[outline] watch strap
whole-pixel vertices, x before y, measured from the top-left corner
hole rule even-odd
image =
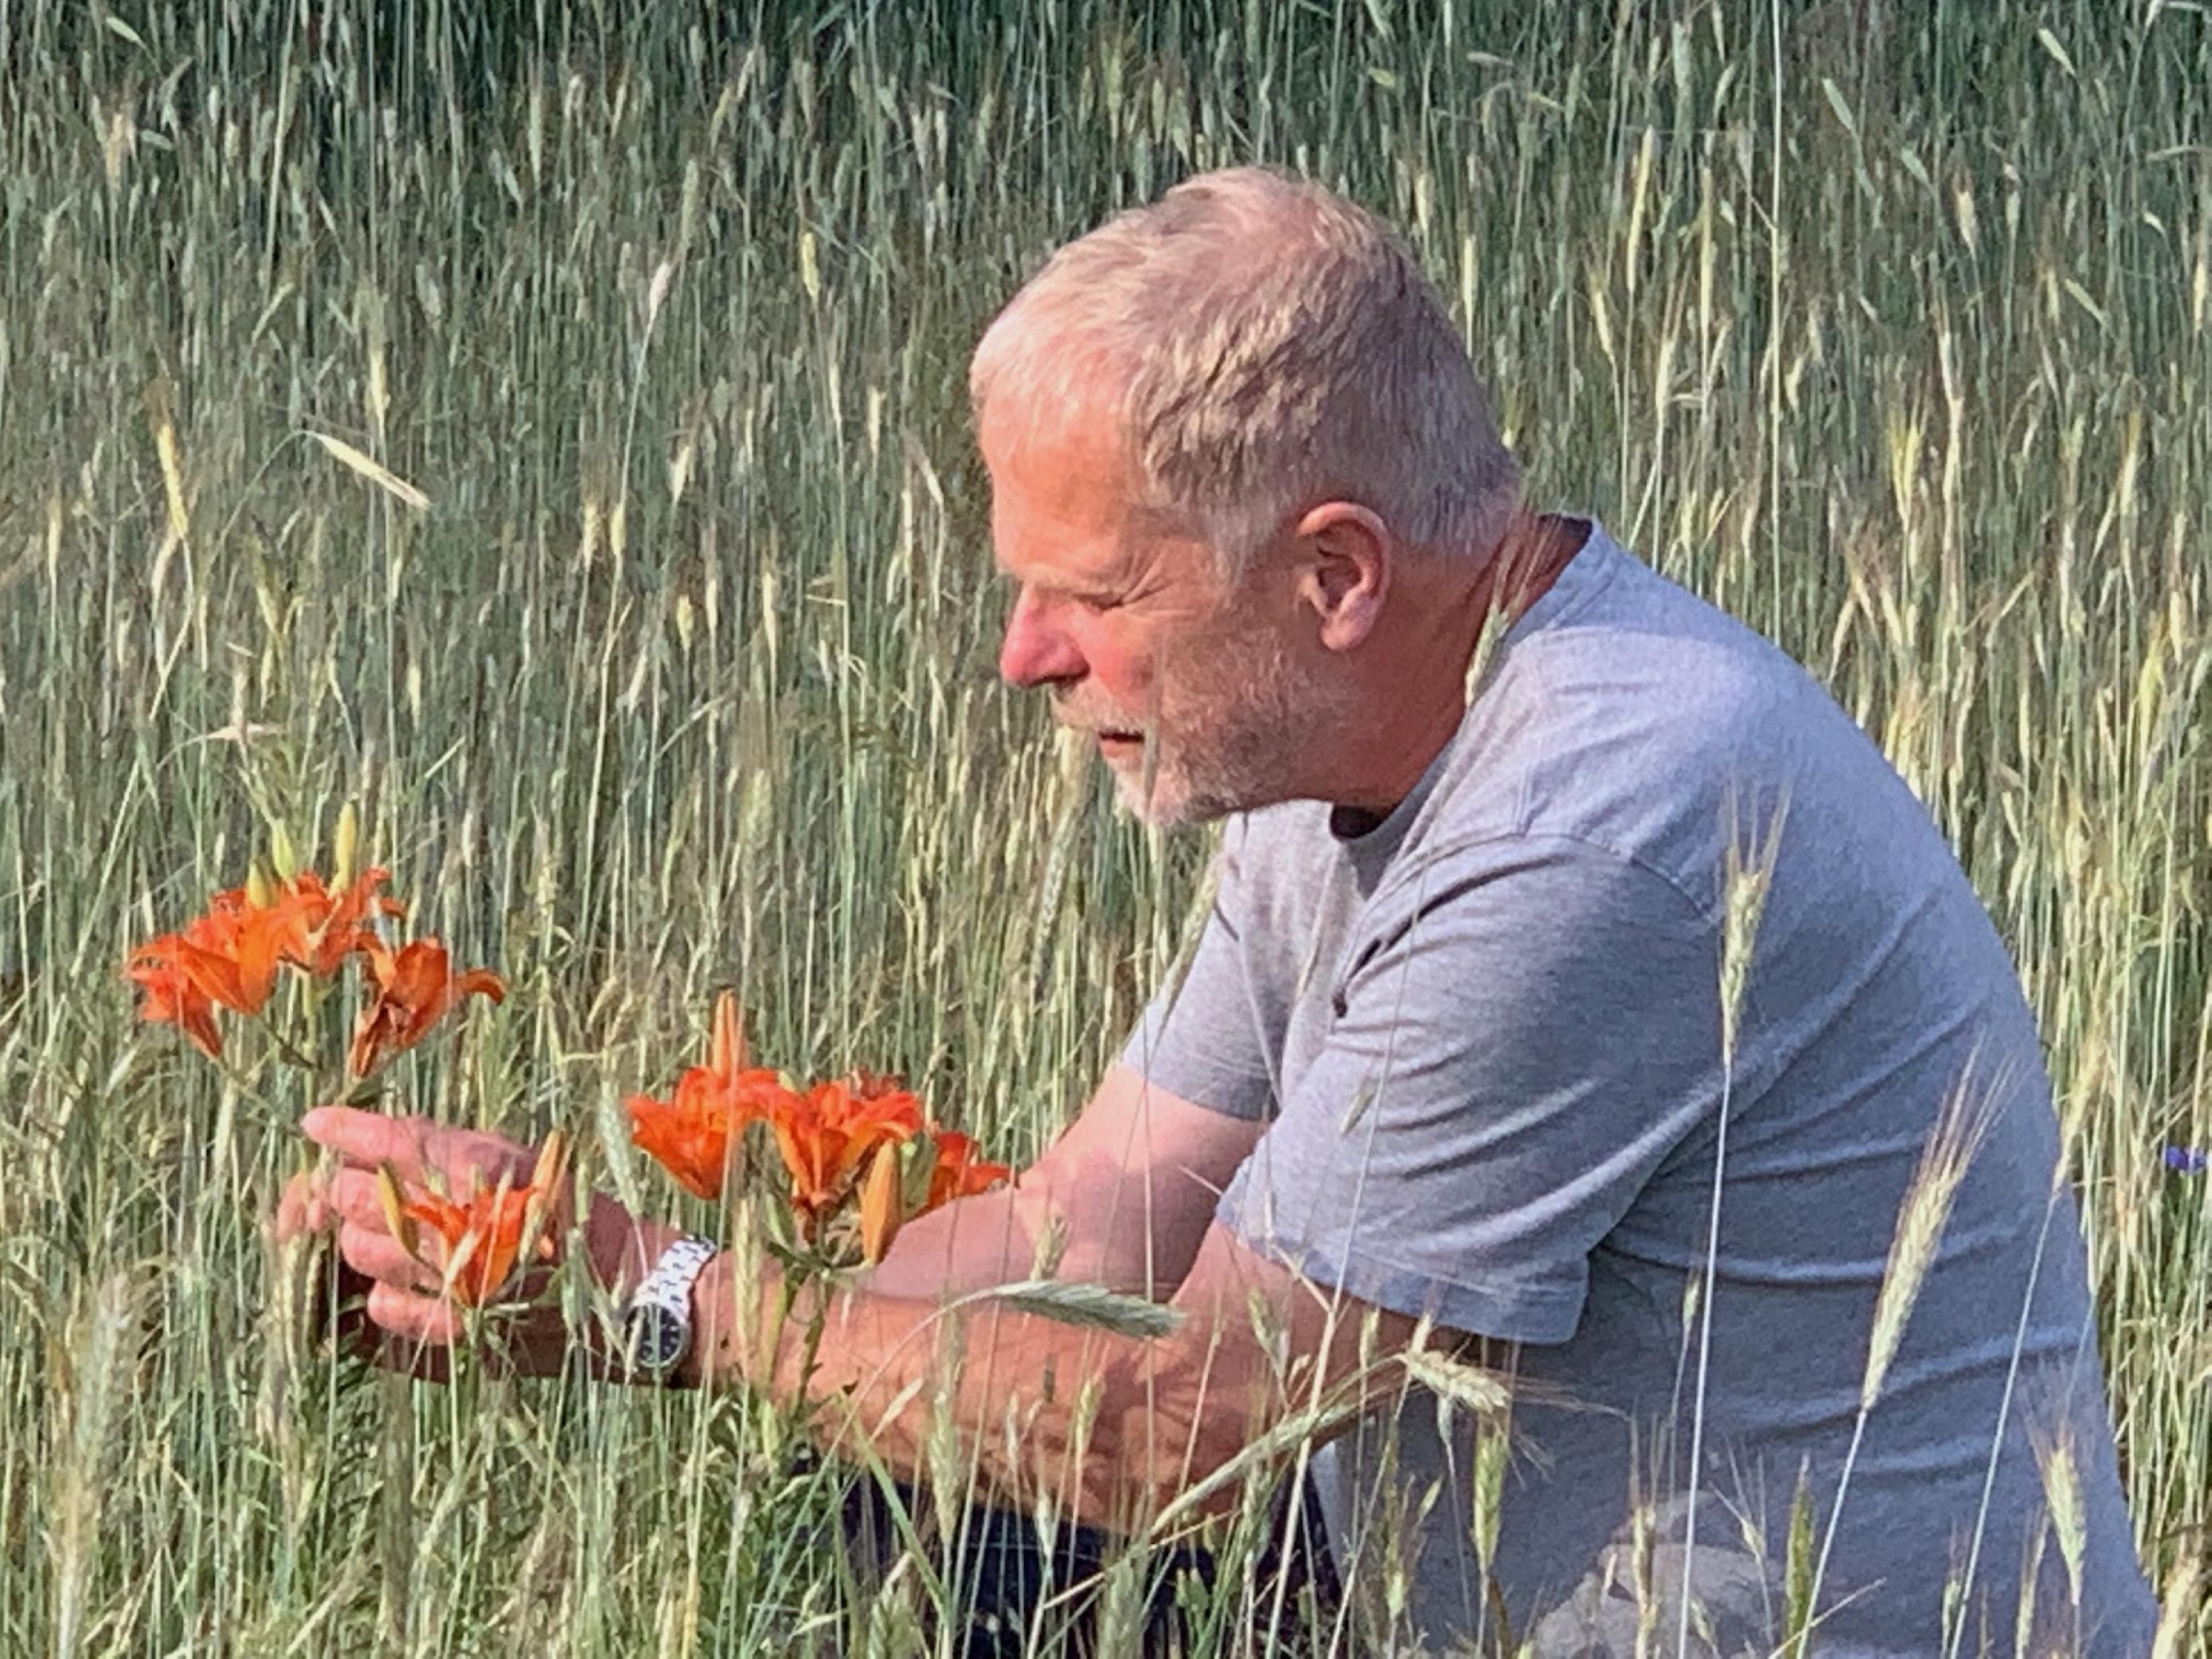
[[[674,1369],[690,1348],[693,1322],[692,1297],[696,1279],[720,1249],[712,1241],[686,1234],[670,1243],[646,1277],[633,1290],[625,1306],[624,1326],[631,1364],[649,1375],[659,1376]],[[681,1339],[668,1346],[639,1340],[650,1328],[665,1331],[672,1327]]]

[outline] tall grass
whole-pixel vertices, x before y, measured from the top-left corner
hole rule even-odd
[[[258,1223],[298,1158],[288,1098],[259,1099],[131,1024],[117,962],[282,834],[312,850],[357,798],[369,849],[464,956],[501,965],[518,994],[456,1050],[411,1060],[410,1105],[524,1133],[592,1124],[609,1091],[661,1080],[723,984],[742,989],[761,1051],[796,1067],[896,1066],[995,1146],[1030,1152],[1065,1118],[1174,951],[1202,848],[1133,833],[991,676],[997,599],[961,393],[965,349],[989,313],[1050,244],[1198,167],[1271,157],[1340,183],[1402,223],[1451,297],[1544,498],[1595,511],[1661,568],[1771,633],[1820,672],[1936,811],[1999,920],[2045,1024],[2087,1227],[2130,1494],[2154,1582],[2178,1585],[2177,1653],[2212,1643],[2187,1598],[2212,1521],[2212,1186],[2167,1176],[2159,1146],[2211,1140],[2206,501],[2212,497],[2212,19],[2186,5],[1397,3],[703,8],[237,0],[182,8],[0,0],[0,1652],[750,1652],[806,1637],[896,1652],[919,1568],[872,1606],[851,1601],[823,1536],[832,1489],[772,1452],[746,1404],[485,1379],[394,1396],[283,1346]]]

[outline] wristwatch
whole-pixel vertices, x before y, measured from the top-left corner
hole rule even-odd
[[[689,1352],[693,1336],[692,1291],[699,1275],[719,1250],[713,1243],[694,1236],[683,1236],[667,1246],[653,1269],[631,1293],[624,1310],[625,1356],[632,1367],[648,1379],[658,1381],[668,1377]]]

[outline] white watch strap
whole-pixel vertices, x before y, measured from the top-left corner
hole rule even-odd
[[[647,1276],[633,1290],[625,1309],[625,1323],[632,1335],[633,1358],[650,1370],[672,1369],[689,1348],[694,1285],[706,1266],[719,1253],[717,1246],[706,1239],[687,1234],[669,1243]],[[641,1316],[649,1310],[655,1316],[652,1322],[664,1328],[672,1324],[680,1333],[680,1340],[671,1351],[636,1352]]]

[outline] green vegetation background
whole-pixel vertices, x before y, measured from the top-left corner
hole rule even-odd
[[[2212,1488],[2212,1185],[2167,1172],[2161,1146],[2208,1142],[2207,506],[2212,499],[2212,17],[2183,4],[1702,3],[645,6],[229,0],[199,7],[0,0],[0,1652],[753,1652],[806,1628],[902,1651],[905,1602],[848,1604],[820,1528],[831,1489],[790,1467],[746,1405],[481,1380],[416,1394],[359,1377],[289,1334],[258,1226],[297,1153],[298,1094],[241,1042],[228,1079],[131,1020],[120,959],[284,836],[312,855],[349,798],[421,921],[514,982],[507,1007],[404,1066],[404,1106],[528,1133],[591,1124],[693,1056],[714,988],[740,987],[763,1052],[793,1068],[898,1067],[997,1149],[1030,1152],[1077,1102],[1176,943],[1203,849],[1133,832],[993,674],[996,593],[961,380],[975,332],[1049,246],[1198,167],[1260,157],[1305,167],[1399,221],[1452,301],[1543,501],[1595,513],[1661,568],[1782,640],[1869,726],[1941,819],[2000,921],[2044,1020],[2091,1241],[2128,1482],[2152,1572],[2184,1604]],[[430,498],[421,511],[301,434],[340,437]]]

